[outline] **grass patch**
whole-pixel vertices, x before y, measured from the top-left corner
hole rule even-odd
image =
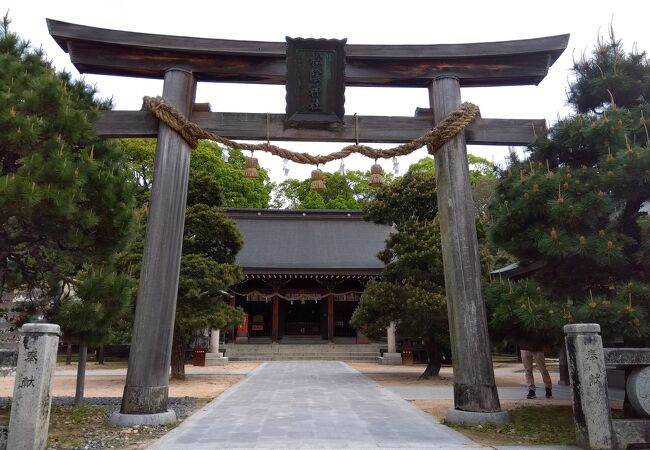
[[[50,423],[48,439],[48,446],[58,448],[62,445],[71,446],[79,446],[87,442],[89,438],[106,434],[107,429],[113,429],[114,427],[108,424],[107,420],[108,408],[103,406],[86,405],[82,405],[77,407],[71,406],[63,406],[53,407],[51,411]]]
[[[112,406],[82,405],[77,407],[68,405],[66,406],[53,406],[51,410],[47,445],[48,449],[59,450],[78,449],[92,443],[104,443],[101,448],[140,449],[145,447],[153,441],[176,427],[179,423],[155,426],[136,426],[123,428],[111,425],[108,421],[108,415],[116,408]],[[0,424],[8,425],[10,417],[10,406],[0,407]],[[201,406],[207,402],[201,399],[196,403]]]
[[[483,444],[517,444],[532,445],[554,444],[569,445],[575,443],[575,428],[571,406],[526,406],[510,410],[511,422],[503,425],[488,424],[475,426],[453,424],[445,421],[445,425],[449,426],[461,432],[476,442]]]

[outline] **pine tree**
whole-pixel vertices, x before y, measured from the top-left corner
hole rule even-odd
[[[393,224],[396,229],[387,240],[385,249],[377,255],[385,266],[380,280],[368,284],[350,322],[357,328],[362,328],[370,338],[378,338],[385,335],[389,322],[395,322],[397,331],[400,335],[423,339],[428,358],[428,365],[421,377],[426,378],[438,375],[442,362],[442,349],[448,347],[449,340],[442,260],[440,248],[440,230],[436,220],[437,204],[435,177],[418,166],[410,170],[403,176],[377,191],[375,199],[364,205],[365,218],[376,223]]]
[[[493,236],[496,243],[515,256],[523,263],[536,262],[544,266],[531,275],[531,280],[514,283],[497,282],[487,288],[493,330],[505,336],[542,343],[562,337],[562,323],[585,321],[600,323],[605,337],[641,338],[647,335],[646,309],[650,301],[648,259],[650,247],[650,219],[639,212],[643,204],[650,199],[650,149],[647,119],[650,115],[650,65],[644,53],[625,53],[621,43],[611,32],[609,42],[599,41],[592,54],[574,63],[575,81],[569,86],[569,102],[576,108],[576,114],[560,121],[530,146],[528,158],[522,161],[515,157],[501,176],[492,210],[495,222]]]
[[[205,328],[224,329],[241,323],[243,319],[243,310],[232,307],[223,300],[221,293],[241,279],[243,275],[240,267],[234,263],[236,255],[243,245],[241,234],[234,223],[220,208],[223,202],[223,194],[216,178],[198,168],[191,170],[186,211],[183,246],[172,351],[172,379],[185,379],[184,364],[185,352],[192,330]]]
[[[133,227],[133,184],[119,153],[111,143],[97,138],[93,125],[99,111],[110,107],[110,102],[96,101],[94,89],[62,72],[57,73],[40,50],[35,50],[9,30],[9,21],[6,15],[0,29],[0,289],[16,289],[28,294],[31,301],[24,307],[61,325],[66,338],[78,340],[82,348],[89,344],[99,344],[105,340],[111,324],[122,316],[127,308],[133,286],[128,274],[120,273],[115,266],[116,259],[130,238]],[[81,382],[84,368],[80,364]]]
[[[8,30],[9,20],[5,17],[0,30],[0,213],[2,224],[0,231],[0,272],[2,288],[26,288],[31,292],[52,293],[54,297],[60,295],[64,285],[72,285],[76,274],[84,263],[107,262],[129,237],[132,219],[132,183],[120,164],[120,155],[109,143],[100,140],[94,135],[93,122],[99,110],[110,106],[94,99],[95,91],[81,81],[72,81],[68,73],[56,73],[40,51],[32,50],[27,43]]]

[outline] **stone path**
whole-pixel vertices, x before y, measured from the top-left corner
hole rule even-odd
[[[192,450],[230,448],[352,448],[356,449],[385,448],[472,449],[487,448],[471,441],[461,434],[440,424],[433,418],[422,412],[389,390],[382,387],[342,362],[331,361],[265,362],[248,376],[151,446],[151,450]]]

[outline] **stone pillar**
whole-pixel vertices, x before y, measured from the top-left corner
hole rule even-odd
[[[461,413],[500,413],[500,405],[493,372],[485,306],[481,289],[480,269],[474,207],[471,190],[464,132],[460,133],[441,148],[435,156],[435,171],[437,182],[438,214],[440,224],[441,238],[454,374],[454,413],[447,416],[448,420],[458,422]],[[434,123],[438,123],[461,105],[461,92],[458,78],[446,75],[438,77],[431,82],[429,90]],[[480,421],[491,422],[507,420],[507,415],[489,414],[484,416],[475,415],[467,422]]]
[[[401,354],[396,352],[396,334],[395,336],[396,325],[394,321],[392,321],[387,329],[387,342],[388,346],[387,350],[379,359],[379,363],[385,365],[400,365],[402,362],[401,358]]]
[[[211,329],[210,346],[210,352],[205,354],[205,366],[222,366],[227,364],[229,358],[224,356],[219,350],[220,329]]]
[[[616,448],[609,405],[606,372],[602,342],[600,335],[600,326],[596,324],[570,324],[564,326],[566,348],[570,380],[572,389],[574,418],[576,427],[576,442],[579,447],[595,450]]]
[[[177,133],[160,122],[154,165],[155,182],[153,186],[136,309],[126,383],[122,400],[121,413],[127,415],[160,415],[159,420],[166,422],[176,420],[173,411],[167,409],[170,363],[184,225],[191,148]],[[162,97],[189,118],[195,94],[195,82],[193,74],[182,69],[170,69],[165,74]],[[137,419],[133,417],[125,422],[114,422],[120,424],[151,423],[152,417]]]
[[[218,329],[212,329],[211,331],[210,344],[210,352],[213,353],[219,353],[219,348],[220,330]]]
[[[396,325],[394,321],[391,321],[388,328],[387,329],[387,337],[388,353],[396,353],[396,335],[395,333]]]
[[[21,343],[19,347],[18,358],[11,412],[7,448],[14,450],[42,450],[46,448],[49,424],[51,401],[51,386],[55,368],[60,329],[59,325],[42,323],[27,323],[21,329]]]

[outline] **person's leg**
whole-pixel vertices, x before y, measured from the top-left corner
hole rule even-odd
[[[535,360],[535,363],[542,376],[543,381],[545,386],[546,393],[546,397],[552,397],[552,381],[550,377],[549,373],[546,367],[545,360],[544,351],[540,351],[538,352],[533,352],[533,356]]]
[[[535,398],[535,385],[533,373],[533,356],[531,351],[525,350],[521,350],[521,357],[522,361],[525,371],[525,375],[526,383],[529,389],[528,398]]]

